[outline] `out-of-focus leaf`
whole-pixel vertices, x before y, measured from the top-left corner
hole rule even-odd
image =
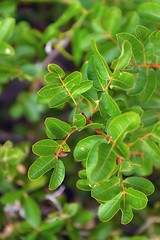
[[[25,199],[24,204],[24,209],[26,221],[34,228],[38,227],[40,225],[41,221],[41,213],[39,208],[36,202],[31,198],[27,196]]]
[[[12,46],[5,42],[0,41],[0,55],[1,57],[8,56],[12,56],[16,53],[15,52]]]
[[[0,41],[8,41],[8,39],[12,36],[15,24],[15,19],[13,18],[7,18],[3,20],[0,22],[0,34],[1,32],[0,37]]]
[[[154,22],[156,23],[160,23],[160,13],[159,15],[160,9],[160,4],[152,2],[145,2],[147,3],[143,3],[139,6],[138,11],[142,19],[146,19],[144,20]]]

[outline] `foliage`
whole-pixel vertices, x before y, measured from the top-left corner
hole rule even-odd
[[[17,2],[3,1],[0,5],[0,15],[1,19],[0,28],[0,88],[3,95],[10,82],[16,78],[27,85],[16,97],[16,101],[10,103],[8,115],[15,121],[25,118],[29,125],[30,130],[26,127],[22,129],[21,137],[27,135],[23,142],[16,144],[9,141],[0,146],[1,164],[0,176],[1,186],[0,190],[3,194],[0,199],[3,224],[0,239],[42,239],[46,238],[51,239],[128,239],[127,231],[120,230],[120,224],[141,224],[145,221],[145,225],[132,235],[138,235],[130,239],[141,239],[154,238],[148,228],[151,215],[155,215],[155,210],[151,211],[150,205],[156,203],[152,197],[157,185],[152,176],[160,171],[160,145],[159,99],[160,84],[159,17],[160,2],[156,0],[152,1],[138,1],[134,0],[127,4],[123,1],[95,1],[50,1],[48,10],[51,15],[54,7],[58,15],[43,31],[30,26],[29,21],[20,20],[16,22],[16,12],[21,4]],[[77,201],[69,202],[66,195],[67,188],[72,190]],[[160,234],[154,223],[160,221],[156,215],[153,221],[155,237]],[[31,150],[38,157],[32,162],[32,156],[29,152],[30,142],[34,142]],[[64,59],[72,63],[73,70],[62,65]],[[12,221],[16,220],[16,224],[7,224],[7,215]],[[42,211],[47,205],[49,201],[49,214]],[[48,6],[40,0],[36,7],[40,6]],[[61,53],[63,61],[57,62]],[[49,190],[54,192],[49,192],[45,187],[49,183]],[[113,233],[116,226],[118,233]],[[73,186],[77,180],[76,186],[79,191]],[[29,179],[25,176],[28,171]],[[99,220],[95,219],[98,214]],[[43,120],[47,116],[43,124]]]

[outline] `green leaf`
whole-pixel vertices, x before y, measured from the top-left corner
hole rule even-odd
[[[91,185],[97,184],[97,183],[109,178],[112,174],[113,170],[115,169],[116,161],[116,156],[113,151],[113,146],[110,144],[104,143],[106,142],[105,138],[102,143],[102,141],[97,142],[91,149],[88,155],[86,167],[87,177]]]
[[[55,92],[53,97],[52,98],[49,103],[49,107],[52,108],[56,108],[61,106],[66,103],[70,100],[70,97],[67,92],[66,89],[62,88],[64,89],[60,89],[62,90],[60,91]]]
[[[49,64],[48,67],[48,71],[52,73],[56,73],[58,77],[64,78],[63,77],[65,76],[65,72],[61,69],[63,68],[61,68],[56,64]]]
[[[55,233],[60,231],[64,225],[64,219],[56,217],[55,219],[54,217],[54,219],[50,221],[46,221],[42,222],[40,226],[39,225],[39,230],[40,232],[49,231],[49,230],[53,232],[51,233]]]
[[[15,52],[12,46],[8,44],[5,42],[0,41],[0,55],[1,57],[6,56],[12,56],[16,53]]]
[[[3,20],[0,22],[0,34],[1,32],[0,37],[0,41],[8,41],[11,36],[13,33],[14,28],[15,24],[15,19],[13,18],[7,18]]]
[[[160,39],[160,34],[159,30],[157,31],[152,32],[149,38],[150,41],[154,48],[153,49],[155,55],[158,56],[160,55],[160,41],[159,43]]]
[[[32,149],[33,153],[39,156],[47,156],[53,154],[54,156],[55,152],[55,149],[59,147],[59,144],[53,140],[47,139],[39,141],[32,146]]]
[[[46,129],[48,137],[52,139],[62,139],[68,135],[70,132],[71,134],[72,129],[70,125],[69,124],[58,119],[49,117],[45,121]]]
[[[155,71],[156,70],[151,69],[147,69],[149,70],[146,70],[146,72],[145,76],[144,76],[146,80],[143,91],[141,94],[141,102],[144,103],[148,102],[154,93],[157,87],[157,75]]]
[[[87,157],[90,150],[97,141],[98,143],[98,141],[103,139],[103,137],[101,136],[96,135],[92,135],[92,136],[87,137],[79,141],[76,146],[73,153],[74,157],[76,161],[84,161]]]
[[[132,49],[134,60],[137,63],[141,63],[139,64],[145,63],[145,56],[144,47],[142,43],[133,35],[128,33],[119,33],[118,35],[117,33],[117,38],[120,46],[122,49],[123,42],[126,40],[131,44],[132,48]]]
[[[149,29],[142,25],[138,25],[136,28],[136,34],[139,39],[144,46],[145,48],[146,46],[149,42],[149,37],[151,33]]]
[[[112,118],[115,117],[121,113],[119,108],[117,104],[114,100],[109,94],[108,92],[104,92],[103,94],[102,92],[101,99],[99,106],[101,115],[104,117],[106,116],[107,117],[108,115],[112,117]]]
[[[39,208],[36,202],[31,198],[27,196],[25,199],[24,204],[24,211],[26,220],[33,228],[37,228],[40,225],[41,221],[41,213]]]
[[[80,170],[78,173],[78,175],[80,178],[87,179],[86,169],[82,169],[84,170]]]
[[[131,187],[142,192],[146,195],[147,195],[147,196],[152,194],[154,191],[154,185],[148,180],[144,178],[140,177],[129,177],[125,179],[124,182],[125,186],[127,187]]]
[[[123,90],[127,90],[132,88],[133,87],[135,82],[133,74],[125,72],[115,71],[117,72],[113,73],[112,80],[110,86],[111,88],[115,87],[119,88]]]
[[[156,23],[160,23],[160,4],[152,2],[145,2],[147,3],[143,3],[139,6],[138,11],[142,19],[146,19],[144,20],[154,22]]]
[[[101,221],[105,222],[108,221],[119,211],[120,207],[120,202],[122,198],[123,193],[121,191],[119,194],[112,199],[103,204],[101,204],[98,210],[98,215]]]
[[[89,80],[85,80],[87,81],[84,81],[78,86],[73,87],[71,90],[71,94],[76,95],[81,94],[87,91],[92,87],[93,83],[93,82]]]
[[[148,138],[143,138],[145,139],[141,139],[142,147],[142,151],[144,151],[146,155],[152,159],[152,161],[157,168],[159,168],[160,166],[160,150],[157,144],[150,139]]]
[[[114,60],[111,65],[111,68],[115,70],[121,70],[125,69],[128,65],[132,56],[132,47],[130,43],[131,42],[129,42],[125,40],[122,45],[121,53],[118,59]]]
[[[114,177],[110,179],[105,181],[98,185],[92,188],[91,193],[92,197],[96,199],[98,201],[106,201],[110,200],[116,196],[116,195],[120,193],[121,189],[120,182],[118,177]]]
[[[110,123],[108,128],[107,129],[108,134],[111,136],[114,141],[120,141],[125,137],[128,132],[131,132],[135,130],[139,127],[140,123],[140,118],[138,114],[134,112],[127,112],[125,113],[120,115],[114,118]]]
[[[92,50],[94,55],[93,56],[94,65],[97,77],[102,90],[104,90],[107,84],[107,80],[111,78],[112,73],[109,68],[107,64],[102,56],[99,52],[98,50],[95,42],[93,38],[91,41]]]
[[[121,25],[121,19],[122,13],[120,9],[120,8],[114,6],[109,8],[106,14],[106,18],[104,20],[104,27],[106,32],[112,36],[116,36],[114,35],[118,32]]]
[[[157,122],[154,127],[151,133],[151,138],[156,142],[160,144],[160,122]]]
[[[23,190],[14,190],[7,192],[3,194],[0,198],[0,202],[4,204],[15,204],[15,201],[19,200],[20,201],[23,195]]]
[[[80,209],[80,207],[79,203],[65,203],[64,207],[63,208],[63,214],[65,214],[68,218],[72,217],[76,215]]]
[[[129,224],[127,223],[131,222],[132,218],[133,218],[133,214],[131,206],[125,202],[123,208],[121,209],[122,213],[121,222],[123,224]]]
[[[147,204],[148,199],[147,198],[145,194],[139,191],[132,188],[129,188],[125,190],[126,192],[126,202],[131,205],[132,208],[139,210],[145,208]]]
[[[50,180],[49,187],[50,190],[54,190],[60,186],[64,179],[65,175],[65,168],[63,162],[60,160],[59,159],[56,163],[56,165],[53,172]]]
[[[35,162],[33,163],[29,169],[28,174],[28,175],[31,180],[35,180],[39,178],[43,175],[48,171],[56,166],[57,160],[56,161],[55,156],[44,156],[37,158]]]
[[[60,81],[59,80],[59,76],[56,74],[58,73],[52,72],[48,73],[44,76],[44,78],[47,83],[54,84],[61,86],[62,85]]]
[[[82,78],[82,74],[80,72],[76,71],[70,74],[65,78],[64,83],[65,84],[67,88],[71,89],[74,85],[79,85],[81,82]]]
[[[85,191],[91,191],[91,187],[89,185],[89,181],[86,179],[81,179],[77,181],[76,185],[78,189]]]
[[[86,118],[81,114],[76,114],[73,118],[73,125],[75,126],[79,129],[81,129],[86,123]]]
[[[133,88],[128,91],[129,95],[133,96],[138,94],[142,93],[143,90],[146,84],[146,68],[140,68],[139,71],[138,75],[137,73],[135,78],[136,82],[134,88]]]
[[[62,92],[63,91],[62,86],[62,85],[58,83],[59,84],[50,84],[46,86],[45,86],[38,91],[38,95],[44,98],[51,98],[53,97],[57,94]],[[56,91],[56,94],[55,93]]]

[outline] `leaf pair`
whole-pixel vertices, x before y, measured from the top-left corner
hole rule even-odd
[[[50,73],[47,74],[45,78],[48,85],[44,86],[38,93],[41,98],[44,99],[48,99],[49,103],[49,107],[54,108],[60,107],[66,103],[70,100],[72,100],[73,101],[76,106],[77,104],[75,98],[76,96],[85,92],[91,88],[92,86],[92,82],[88,80],[84,81],[82,81],[82,75],[80,72],[76,71],[67,76],[63,81],[64,76],[65,78],[65,74],[64,72],[58,65],[54,64],[49,64],[48,69]]]
[[[39,178],[43,175],[50,170],[54,168],[50,181],[49,188],[53,190],[54,189],[55,189],[61,184],[64,179],[65,174],[65,170],[63,162],[60,160],[58,158],[61,152],[69,152],[70,150],[68,146],[65,142],[64,140],[59,140],[55,141],[51,139],[62,139],[68,135],[70,132],[71,134],[72,129],[69,124],[55,118],[47,118],[45,122],[47,134],[50,139],[41,140],[33,145],[33,152],[37,155],[39,156],[30,168],[28,174],[30,179],[35,180]]]

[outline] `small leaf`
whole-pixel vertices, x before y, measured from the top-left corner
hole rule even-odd
[[[15,19],[13,18],[7,18],[3,20],[0,22],[0,34],[1,32],[0,37],[0,42],[1,40],[5,41],[9,41],[8,40],[11,36],[13,33],[14,28],[15,24]]]
[[[102,92],[101,98],[102,98],[99,105],[101,115],[104,117],[109,115],[109,116],[113,117],[117,117],[115,116],[120,115],[120,110],[117,104],[114,100],[109,94],[108,92],[104,92],[103,94]]]
[[[73,125],[77,127],[78,129],[83,127],[86,123],[86,118],[81,114],[76,114],[73,118]]]
[[[147,3],[143,3],[139,6],[138,11],[142,19],[144,19],[151,22],[160,23],[160,13],[159,15],[160,9],[160,4],[152,2],[145,2]]]
[[[103,139],[103,137],[101,136],[96,135],[92,135],[92,136],[87,137],[79,141],[76,146],[73,153],[74,155],[75,160],[78,161],[84,161],[87,157],[90,150],[97,141],[98,143],[98,141]]]
[[[48,118],[45,121],[46,128],[47,132],[49,138],[58,139],[62,139],[69,134],[72,130],[71,126],[67,123],[55,118],[50,118],[52,117]]]
[[[147,198],[145,194],[139,191],[132,188],[128,188],[127,190],[126,188],[126,202],[128,202],[131,206],[133,208],[139,210],[145,208],[147,204],[148,199]]]
[[[12,46],[8,44],[5,42],[0,41],[0,55],[1,57],[6,56],[12,56],[16,53],[15,52]]]
[[[39,178],[43,175],[48,171],[56,166],[57,160],[56,161],[55,156],[45,156],[37,158],[35,162],[33,163],[29,169],[28,174],[29,178],[32,180],[38,179]]]
[[[114,141],[121,141],[125,136],[128,132],[131,132],[135,130],[139,127],[140,123],[140,118],[138,114],[134,112],[127,112],[125,113],[120,115],[114,118],[110,123],[108,128],[107,129],[108,134],[111,136]]]
[[[157,144],[150,139],[148,138],[143,138],[145,139],[141,139],[142,147],[142,151],[144,151],[147,156],[151,158],[154,165],[157,166],[158,169],[160,166],[160,150]]]
[[[62,90],[60,91],[55,92],[53,97],[52,98],[49,103],[49,107],[51,108],[55,108],[59,107],[63,105],[69,101],[71,99],[66,90],[67,89],[62,88],[64,89],[60,89]]]
[[[67,217],[72,217],[76,215],[80,209],[80,207],[79,203],[65,203],[64,207],[63,208],[63,214],[67,215]]]
[[[87,191],[91,191],[91,187],[89,185],[89,181],[86,179],[82,179],[78,180],[76,184],[77,188],[81,189],[79,190]]]
[[[40,225],[41,221],[41,213],[39,208],[36,202],[31,198],[27,196],[25,199],[24,204],[24,210],[26,221],[34,228],[38,227]]]
[[[71,94],[75,96],[83,93],[87,91],[92,87],[93,83],[93,82],[89,80],[85,80],[87,81],[84,81],[78,86],[73,87],[71,90]]]
[[[120,9],[120,8],[114,6],[109,8],[106,14],[106,18],[104,20],[104,27],[108,35],[109,33],[112,36],[116,36],[114,35],[118,32],[121,25],[121,19],[122,13]]]
[[[124,182],[125,186],[127,187],[131,187],[142,192],[146,195],[147,195],[147,196],[152,194],[154,191],[154,185],[148,180],[144,178],[140,177],[129,177],[125,179]]]
[[[65,169],[64,165],[62,161],[58,160],[56,163],[56,165],[53,172],[50,180],[49,187],[50,190],[54,190],[59,187],[62,182],[63,182],[65,175]]]
[[[56,64],[49,64],[48,67],[48,71],[54,73],[56,73],[58,76],[59,77],[63,78],[65,76],[65,72],[61,69],[63,68],[61,68]]]
[[[145,76],[144,77],[146,78],[146,82],[142,93],[141,94],[141,99],[142,103],[144,103],[148,102],[154,93],[157,87],[157,76],[155,70],[151,69],[147,69],[149,70],[147,71]]]
[[[160,122],[157,122],[153,129],[151,133],[151,138],[156,142],[160,144]]]
[[[125,69],[128,65],[132,56],[132,48],[131,44],[127,41],[125,40],[122,45],[121,53],[118,59],[114,60],[112,63],[111,68],[115,70],[121,70]]]
[[[117,37],[120,47],[122,47],[124,41],[127,40],[132,46],[132,50],[135,62],[140,64],[145,63],[145,56],[144,47],[142,43],[133,35],[128,33],[120,33],[116,35],[118,36]]]
[[[74,85],[79,85],[81,82],[82,78],[82,74],[80,72],[76,71],[70,74],[65,78],[64,83],[65,84],[67,88],[71,89]]]
[[[127,90],[132,88],[133,87],[135,82],[133,74],[125,72],[115,71],[117,72],[113,73],[112,79],[113,78],[110,85],[111,88],[115,87],[119,88],[123,90]]]
[[[100,219],[100,220],[105,222],[108,221],[119,211],[120,207],[120,202],[122,198],[122,192],[119,193],[119,194],[112,199],[103,204],[101,204],[98,210],[98,215]]]
[[[55,149],[59,147],[59,144],[53,140],[47,139],[39,141],[33,145],[32,149],[33,153],[39,156],[47,156],[55,153]]]
[[[124,203],[124,205],[122,209],[121,208],[122,213],[121,222],[123,224],[129,224],[127,223],[131,222],[132,218],[133,218],[133,214],[132,209],[130,205],[126,203]]]
[[[50,84],[41,88],[39,92],[38,90],[38,95],[44,98],[51,98],[55,96],[55,91],[56,93],[56,94],[61,93],[63,91],[62,86],[62,85],[58,83],[59,84]]]
[[[90,184],[97,184],[97,183],[109,178],[112,174],[113,170],[115,169],[116,161],[116,156],[114,152],[113,151],[113,147],[111,144],[107,144],[105,139],[103,139],[103,140],[96,143],[91,149],[88,155],[86,169],[87,175],[88,181],[89,179]]]
[[[92,197],[96,199],[98,201],[106,201],[110,200],[116,196],[116,195],[120,193],[121,189],[119,179],[118,177],[114,177],[110,179],[105,181],[102,183],[92,188],[91,193]]]
[[[106,62],[102,56],[99,52],[98,50],[95,42],[93,38],[91,41],[91,44],[94,56],[93,54],[93,56],[94,66],[96,71],[97,77],[101,86],[102,90],[104,90],[104,88],[105,88],[107,84],[107,80],[111,77],[112,73],[109,68]]]

